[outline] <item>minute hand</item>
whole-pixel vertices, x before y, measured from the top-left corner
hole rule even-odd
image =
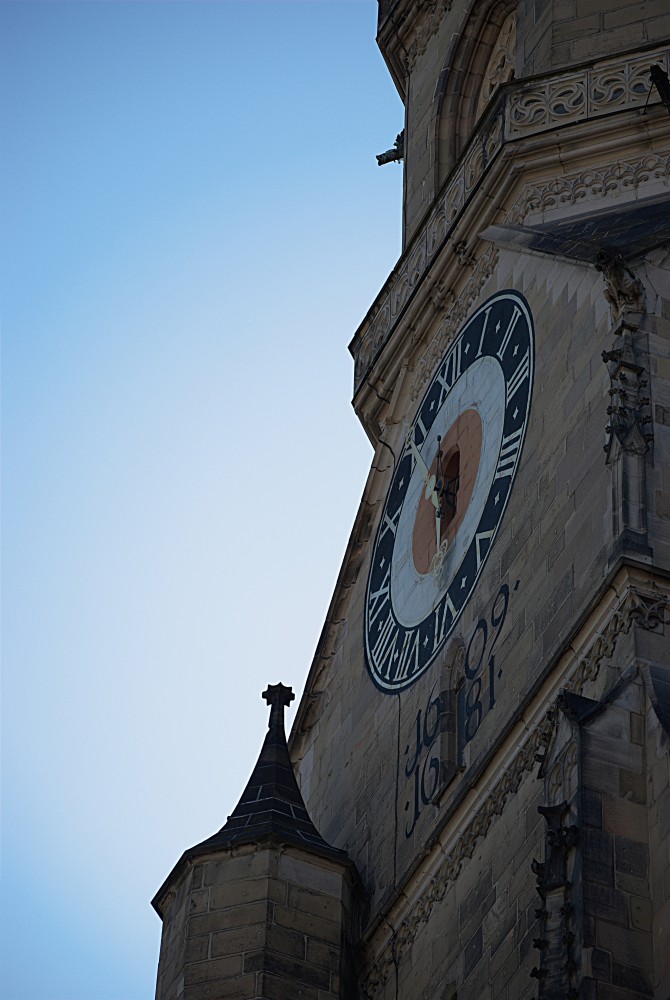
[[[439,507],[439,499],[435,490],[435,485],[436,481],[435,476],[431,474],[422,457],[411,435],[409,435],[407,440],[425,484],[425,499],[430,499],[437,510]]]

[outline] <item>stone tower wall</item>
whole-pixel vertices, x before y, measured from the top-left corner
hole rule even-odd
[[[156,1000],[287,1000],[349,1000],[352,996],[351,944],[354,934],[355,906],[352,886],[340,865],[293,848],[247,845],[209,856],[187,868],[166,903]]]

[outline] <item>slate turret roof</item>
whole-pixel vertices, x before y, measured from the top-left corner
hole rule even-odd
[[[308,814],[297,783],[289,756],[284,726],[284,709],[295,697],[292,689],[281,684],[269,685],[263,696],[271,707],[268,729],[259,757],[240,800],[225,824],[218,832],[192,849],[192,853],[238,844],[255,842],[264,837],[273,835],[286,842],[341,858],[346,854],[328,845],[315,828]]]
[[[271,708],[268,729],[259,757],[240,800],[222,828],[214,835],[185,851],[151,902],[161,917],[164,894],[186,863],[215,852],[238,845],[256,843],[266,840],[292,845],[351,866],[347,853],[331,846],[320,836],[308,814],[297,783],[289,755],[284,726],[284,709],[295,697],[292,689],[281,684],[269,685],[263,696]]]

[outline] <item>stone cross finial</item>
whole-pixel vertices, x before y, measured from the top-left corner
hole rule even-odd
[[[274,722],[283,724],[284,713],[283,710],[294,700],[295,695],[291,687],[279,683],[274,685],[268,685],[267,689],[262,693],[262,697],[271,707],[269,726],[270,729]]]

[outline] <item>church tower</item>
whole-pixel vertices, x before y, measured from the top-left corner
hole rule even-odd
[[[381,160],[404,161],[403,252],[349,345],[354,361],[354,408],[375,451],[372,466],[287,749],[317,840],[290,851],[313,849],[329,869],[338,931],[337,986],[285,978],[282,992],[160,991],[159,998],[300,997],[322,1000],[669,1000],[670,986],[670,14],[663,0],[379,0],[378,42],[406,110],[404,132]],[[160,912],[179,914],[179,887],[194,866],[184,857],[157,898]],[[281,866],[285,828],[279,836],[244,849]],[[326,891],[310,885],[325,907]]]
[[[592,0],[380,0],[378,42],[405,106],[405,127],[394,154],[404,156],[404,252],[350,343],[355,366],[353,404],[376,454],[289,745],[311,816],[326,840],[346,850],[360,873],[366,900],[358,948],[360,997],[370,1000],[520,1000],[575,997],[614,1000],[670,996],[670,616],[668,606],[670,546],[670,17],[666,3]]]

